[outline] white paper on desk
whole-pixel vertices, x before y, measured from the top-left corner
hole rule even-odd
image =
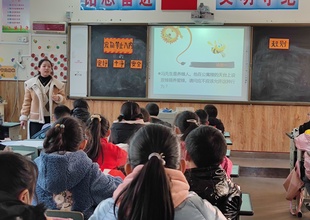
[[[33,147],[38,149],[42,149],[43,147],[43,141],[45,140],[41,139],[43,140],[28,140],[12,141],[4,141],[0,143],[6,146],[24,146]]]

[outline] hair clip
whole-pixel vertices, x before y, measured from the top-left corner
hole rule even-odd
[[[101,122],[101,116],[98,114],[93,114],[95,115],[91,115],[90,119],[91,117],[91,121],[95,118],[96,118],[100,121],[98,122]]]
[[[189,120],[185,120],[190,123],[194,123],[198,126],[199,125],[197,121],[198,120],[192,119],[187,119]]]
[[[65,125],[63,124],[57,124],[56,123],[55,128],[58,127],[62,128],[63,130],[65,127]]]
[[[165,157],[162,152],[161,154],[155,152],[153,153],[151,153],[148,158],[149,161],[152,157],[156,156],[154,157],[157,157],[160,161],[161,159],[162,163],[163,167],[166,163],[166,162],[164,159]]]

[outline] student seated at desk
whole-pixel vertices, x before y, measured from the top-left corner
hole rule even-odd
[[[4,219],[8,220],[12,219],[35,220],[43,220],[47,219],[44,214],[46,209],[43,204],[32,206],[31,204],[35,193],[34,192],[37,179],[38,171],[37,166],[31,161],[26,157],[12,152],[2,151],[0,154],[0,174],[1,178],[0,185],[0,219]]]
[[[170,127],[172,127],[171,124],[158,118],[159,112],[159,107],[156,103],[152,102],[150,103],[148,103],[145,108],[149,113],[151,118],[150,122],[152,123],[156,123],[164,125]]]
[[[55,122],[53,126],[47,133],[43,145],[43,150],[40,155],[35,159],[39,172],[36,190],[38,201],[45,204],[48,209],[53,209],[75,211],[83,212],[86,220],[92,214],[96,206],[103,200],[111,197],[117,186],[122,182],[121,178],[107,175],[101,172],[97,163],[93,163],[84,151],[78,149],[83,149],[86,141],[84,137],[82,126],[78,120],[73,117],[63,117]]]
[[[307,129],[306,131],[295,138],[295,144],[296,148],[302,151],[304,151],[303,156],[304,165],[305,171],[301,176],[304,176],[303,181],[305,184],[306,189],[309,194],[310,192],[310,129]],[[309,206],[308,206],[307,207],[309,210],[310,208]]]
[[[242,203],[241,192],[238,186],[232,182],[220,165],[224,158],[227,150],[227,146],[224,137],[218,129],[210,126],[200,126],[192,131],[187,137],[185,141],[186,145],[186,161],[187,159],[189,169],[186,170],[185,174],[190,186],[190,190],[194,191],[202,198],[207,200],[212,204],[216,206],[220,209],[227,219],[238,219],[240,208]]]
[[[118,176],[124,179],[125,175],[117,168],[122,167],[126,164],[127,160],[127,152],[119,147],[110,142],[108,142],[107,138],[110,134],[109,123],[107,119],[101,115],[97,114],[91,116],[87,123],[86,134],[87,138],[87,142],[86,146],[84,150],[88,156],[94,162],[98,162],[99,166],[102,171],[109,174],[113,176]]]
[[[176,115],[174,122],[174,130],[176,134],[180,137],[181,145],[181,159],[185,159],[185,150],[186,152],[185,143],[185,139],[190,132],[199,126],[199,119],[197,114],[191,111],[182,111]]]
[[[63,105],[60,105],[55,107],[53,117],[53,121],[55,121],[61,118],[61,117],[65,117],[70,116],[71,112],[71,111],[67,106]],[[44,139],[46,135],[46,132],[51,128],[52,124],[53,123],[47,123],[43,125],[41,130],[32,136],[31,139]]]
[[[151,119],[149,112],[144,108],[140,108],[141,112],[143,116],[143,120],[145,123],[146,124],[150,123]]]
[[[140,106],[135,102],[128,101],[128,102],[123,103],[121,107],[120,114],[117,121],[114,121],[111,127],[111,133],[109,139],[109,141],[115,144],[124,143],[128,144],[130,137],[138,130],[145,125],[141,111]]]
[[[89,111],[89,106],[86,100],[82,98],[78,99],[73,102],[73,109],[71,111],[71,116],[72,116],[81,120],[83,126],[85,126],[87,122],[91,115]]]
[[[209,119],[207,112],[203,109],[199,109],[194,112],[198,115],[199,119],[199,124],[202,125],[209,125],[208,117]]]
[[[209,125],[212,126],[213,126],[218,129],[221,130],[222,133],[224,133],[225,129],[223,122],[219,119],[217,118],[218,112],[217,108],[214,105],[210,104],[209,104],[204,107],[204,110],[207,112],[208,116]]]
[[[188,134],[193,130],[199,126],[199,122],[198,124],[199,119],[198,115],[196,113],[189,111],[185,111],[178,113],[176,117],[174,123],[175,132],[179,137],[180,135],[181,145],[181,158],[185,160],[185,153],[186,149],[185,144],[186,146],[185,140]],[[226,172],[229,178],[232,171],[232,168],[233,164],[230,159],[225,156],[221,164],[222,167]]]
[[[96,209],[90,220],[152,220],[187,220],[191,219],[208,220],[224,220],[225,218],[221,212],[207,201],[203,201],[197,194],[189,191],[188,183],[185,178],[183,172],[185,168],[185,161],[180,159],[179,143],[172,130],[166,126],[155,124],[149,124],[139,129],[134,135],[129,144],[129,162],[125,167],[127,174],[123,184],[119,185],[112,197],[99,204]]]

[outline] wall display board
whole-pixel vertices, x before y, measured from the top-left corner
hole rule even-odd
[[[62,81],[67,81],[67,35],[38,35],[32,35],[32,46],[31,57],[32,58],[28,59],[30,71],[30,75],[33,76],[38,73],[38,61],[44,58],[49,59],[53,65],[53,69],[54,77]]]
[[[90,27],[90,61],[89,65],[90,71],[90,96],[101,97],[127,97],[146,98],[146,88],[147,34],[147,26],[131,25],[121,26],[115,25],[94,25]]]
[[[67,81],[67,35],[63,35],[51,34],[48,35],[44,34],[30,34],[26,37],[22,37],[25,39],[26,43],[17,44],[15,45],[11,42],[7,43],[5,42],[0,45],[0,80],[26,80],[31,78],[38,73],[38,63],[42,58],[47,58],[51,61],[53,65],[53,69],[54,77],[62,81]]]
[[[183,100],[212,100],[235,101],[248,101],[250,46],[250,27],[196,26],[152,26],[150,29],[150,61],[148,91],[149,98]]]
[[[309,102],[310,94],[310,40],[310,27],[253,27],[253,64],[251,90],[251,100],[256,101],[287,102]]]

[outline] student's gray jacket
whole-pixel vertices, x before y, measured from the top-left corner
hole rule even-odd
[[[93,163],[83,151],[78,151],[74,152],[64,152],[58,153],[58,152],[46,154],[43,151],[40,156],[34,160],[37,165],[39,172],[36,190],[39,203],[44,203],[48,209],[59,209],[59,205],[60,201],[64,200],[68,203],[72,203],[72,210],[83,212],[85,219],[87,219],[93,212],[96,206],[103,200],[112,197],[114,191],[122,181],[120,178],[116,178],[102,173],[97,163]],[[67,194],[62,194],[69,191],[73,195]],[[56,203],[56,202],[58,202],[58,208]]]
[[[190,192],[188,196],[179,206],[175,208],[175,215],[174,220],[226,220],[222,213],[215,207],[205,200],[202,200],[196,193]],[[117,218],[114,214],[114,201],[113,197],[103,201],[99,204],[95,210],[94,214],[88,220],[117,220]],[[116,207],[116,216],[118,209]]]

